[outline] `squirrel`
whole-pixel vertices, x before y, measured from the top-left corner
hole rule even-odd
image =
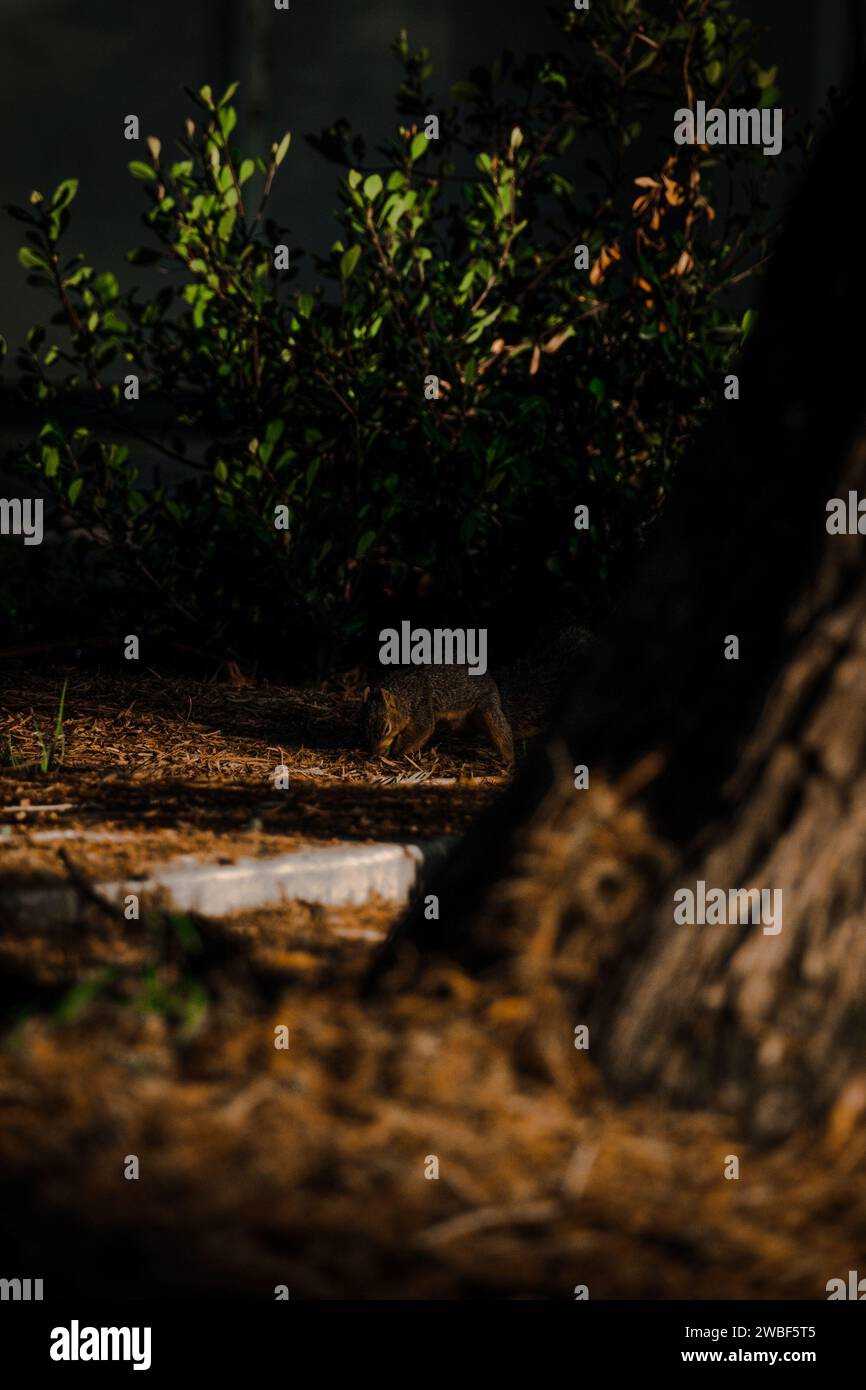
[[[381,755],[391,751],[397,754],[417,752],[429,742],[439,724],[455,726],[473,725],[483,730],[494,747],[500,760],[509,767],[513,766],[514,754],[511,726],[503,710],[497,685],[488,674],[471,675],[465,665],[398,667],[374,688],[365,690],[362,717],[364,741],[371,752]]]
[[[543,625],[529,650],[501,673],[500,690],[502,701],[512,726],[519,738],[538,735],[548,726],[560,693],[583,671],[589,667],[596,638],[594,632],[568,618],[552,619]]]

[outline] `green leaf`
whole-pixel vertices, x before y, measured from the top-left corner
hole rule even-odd
[[[130,173],[136,178],[140,180],[155,180],[157,176],[156,173],[151,166],[141,161],[131,161],[128,165]]]
[[[401,196],[395,197],[393,203],[387,216],[387,222],[390,227],[394,229],[401,216],[408,210],[414,207],[417,201],[417,194],[413,189]]]
[[[364,556],[370,548],[376,538],[376,531],[368,530],[359,539],[356,551],[356,558],[360,558]]]
[[[104,330],[119,335],[125,334],[128,330],[128,325],[120,316],[110,310],[104,314],[102,322]]]
[[[202,328],[204,324],[205,314],[208,302],[213,298],[213,291],[201,285],[198,289],[198,296],[194,305],[192,317],[194,326],[198,329]]]
[[[364,182],[363,189],[364,195],[371,203],[382,192],[383,186],[383,182],[379,174],[375,173],[367,177]]]
[[[220,219],[218,225],[218,235],[224,241],[228,241],[230,237],[236,221],[237,214],[235,209],[229,209]]]
[[[84,480],[80,477],[74,479],[70,484],[68,490],[68,499],[70,504],[74,506],[82,489]]]
[[[237,113],[235,109],[228,106],[218,111],[218,119],[221,130],[225,138],[228,139],[235,127],[237,122]]]
[[[214,476],[219,483],[224,484],[228,479],[229,473],[227,463],[222,459],[218,459],[214,467]]]
[[[274,152],[274,161],[277,167],[283,162],[290,146],[291,140],[291,133],[287,132],[279,143]]]
[[[217,104],[219,108],[222,107],[233,98],[240,85],[239,81],[235,81],[230,84]]]
[[[44,259],[38,256],[28,247],[21,247],[18,252],[18,261],[21,266],[26,269],[39,269],[50,273],[50,267]]]
[[[92,283],[94,289],[103,302],[111,302],[117,299],[119,294],[119,288],[116,276],[111,272],[106,272],[94,278]]]
[[[503,306],[500,306],[491,312],[485,315],[474,324],[467,334],[465,340],[467,344],[471,344],[478,340],[483,333],[485,329],[495,322],[501,312]]]
[[[480,88],[473,82],[466,80],[456,81],[451,87],[450,92],[452,98],[458,101],[467,100],[473,100],[481,95]]]
[[[79,183],[78,179],[67,179],[62,182],[55,191],[50,205],[53,212],[59,212],[68,206],[77,194]]]
[[[705,75],[707,82],[713,85],[717,84],[722,77],[723,69],[723,64],[719,60],[715,60],[705,67]]]
[[[348,280],[355,271],[361,255],[361,246],[358,243],[343,253],[340,262],[340,272],[343,279]]]
[[[413,137],[410,146],[410,157],[413,162],[417,161],[422,155],[426,153],[431,142],[427,138],[426,134],[420,132]]]
[[[252,177],[255,171],[255,161],[252,159],[246,159],[241,162],[238,173],[238,183],[242,186]]]

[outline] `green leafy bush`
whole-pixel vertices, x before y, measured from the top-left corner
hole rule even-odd
[[[217,650],[265,658],[290,648],[310,667],[348,658],[381,614],[426,612],[480,622],[498,607],[519,625],[552,604],[594,609],[606,604],[663,502],[678,462],[749,326],[731,292],[768,254],[765,184],[775,164],[754,150],[676,146],[672,138],[674,110],[701,98],[730,107],[776,104],[775,72],[757,65],[754,28],[725,0],[664,4],[620,0],[563,16],[561,50],[517,60],[508,53],[455,86],[444,111],[427,91],[431,62],[400,36],[399,130],[372,156],[342,120],[311,142],[340,168],[339,237],[303,293],[274,258],[289,236],[268,217],[270,191],[289,151],[288,134],[263,159],[242,154],[235,142],[234,85],[220,97],[202,87],[174,157],[152,136],[129,170],[143,184],[147,246],[128,252],[131,266],[155,266],[164,282],[154,294],[125,289],[66,250],[75,179],[11,212],[27,229],[20,258],[30,282],[54,297],[56,336],[35,327],[18,357],[21,390],[39,412],[39,427],[14,467],[51,498],[67,530],[49,603],[59,620],[71,605]],[[124,380],[134,372],[154,423],[145,428],[140,402],[126,400]],[[145,480],[143,461],[155,452],[167,460],[171,479]],[[572,524],[578,503],[591,509],[588,532]],[[15,601],[21,631],[35,620],[26,601]],[[289,530],[274,526],[278,507],[290,509]],[[439,139],[427,139],[430,113],[440,116]],[[69,399],[93,402],[69,421]],[[588,269],[575,268],[580,245],[588,247]]]

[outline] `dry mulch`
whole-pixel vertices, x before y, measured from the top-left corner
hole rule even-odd
[[[163,913],[157,904],[149,905],[140,921],[127,921],[115,909],[102,909],[97,902],[82,901],[75,926],[62,926],[32,918],[6,922],[0,937],[0,976],[16,986],[15,998],[9,990],[4,1001],[28,1012],[28,1000],[65,1009],[63,997],[83,983],[103,982],[106,971],[117,977],[132,972],[119,991],[124,1001],[134,997],[141,972],[155,969],[166,987],[174,987],[188,969],[207,980],[212,963],[231,963],[232,991],[236,993],[237,979],[310,982],[369,954],[371,947],[383,941],[398,915],[397,905],[374,897],[362,905],[335,907],[289,901],[277,907],[235,913],[217,922],[186,913]],[[254,1011],[259,1005],[258,985],[254,983],[248,1004]],[[184,947],[185,931],[191,932],[194,944]],[[217,985],[223,985],[224,973],[217,972]]]
[[[240,857],[283,853],[305,844],[423,838],[462,831],[507,780],[490,752],[453,738],[413,759],[377,759],[358,746],[359,693],[339,690],[257,688],[163,676],[147,670],[135,677],[65,668],[35,672],[0,670],[0,822],[0,875],[56,873],[62,841],[41,841],[43,832],[59,830],[130,836],[115,843],[78,839],[64,845],[82,871],[103,876],[144,874],[154,862],[186,854],[224,863]],[[63,682],[68,678],[61,759],[45,774],[33,768],[40,753],[36,727],[45,738],[53,728]],[[274,772],[281,764],[289,768],[289,789],[274,789]]]
[[[153,910],[137,923],[89,904],[71,928],[21,922],[0,937],[0,1184],[0,1238],[6,1264],[90,1294],[124,1295],[272,1297],[275,1284],[288,1284],[293,1298],[570,1298],[585,1283],[592,1298],[825,1297],[826,1280],[858,1267],[866,1239],[866,1088],[848,1088],[822,1126],[772,1151],[755,1151],[730,1117],[613,1102],[588,1053],[575,1050],[567,995],[549,980],[523,988],[505,977],[476,980],[454,966],[432,965],[404,990],[364,999],[357,986],[376,947],[395,919],[392,904],[330,910],[300,903],[215,923]],[[357,696],[339,691],[237,690],[144,674],[138,680],[70,673],[65,762],[45,778],[6,767],[0,778],[7,830],[0,866],[25,868],[31,827],[133,831],[142,861],[159,851],[231,853],[347,834],[360,838],[459,830],[497,788],[467,777],[496,770],[491,761],[453,743],[418,761],[453,784],[375,784],[382,770],[354,747]],[[28,758],[35,752],[30,708],[44,728],[52,721],[64,671],[0,680],[1,729]],[[290,794],[273,793],[267,776],[282,757],[295,774]],[[122,1177],[130,1153],[142,1163],[138,1182]],[[730,1154],[740,1158],[740,1180],[722,1176]],[[289,1050],[273,1046],[278,1027],[289,1028]],[[70,807],[41,815],[27,801]]]
[[[866,1233],[862,1097],[844,1097],[823,1129],[767,1154],[751,1150],[730,1119],[642,1105],[614,1107],[587,1055],[572,1048],[572,1020],[555,988],[523,996],[444,967],[419,990],[363,1001],[356,984],[372,946],[337,935],[364,923],[375,932],[388,924],[376,910],[326,911],[206,928],[197,979],[206,985],[207,1005],[173,1011],[133,981],[135,973],[77,1008],[45,1003],[8,1033],[0,1057],[0,1173],[7,1198],[0,1216],[0,1237],[9,1259],[87,1294],[113,1294],[120,1251],[125,1295],[272,1297],[276,1284],[287,1284],[293,1298],[573,1298],[575,1285],[586,1284],[592,1298],[825,1297],[826,1279],[856,1267]],[[58,955],[46,991],[81,975],[84,959]],[[168,961],[159,978],[177,991],[184,983],[184,965]],[[99,930],[90,922],[69,949],[94,952]],[[722,1171],[729,1154],[740,1156],[741,1180],[726,1182]],[[125,1182],[123,1166],[132,1153],[141,1161],[140,1180]],[[121,944],[103,924],[103,964]],[[289,1050],[275,1049],[275,1029],[289,1028]],[[28,973],[37,963],[18,957],[18,969]]]

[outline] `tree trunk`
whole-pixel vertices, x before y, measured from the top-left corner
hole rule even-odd
[[[846,202],[863,147],[863,96],[841,114],[798,197],[768,278],[759,323],[739,369],[740,399],[722,402],[691,458],[626,600],[601,641],[593,670],[564,700],[551,730],[503,799],[475,828],[427,891],[439,896],[440,920],[426,921],[422,902],[412,910],[378,965],[375,982],[391,989],[443,952],[476,972],[504,972],[525,986],[551,973],[568,992],[576,1023],[588,1023],[593,1053],[620,1094],[649,1090],[684,1103],[731,1109],[749,1118],[755,1136],[778,1139],[846,1093],[846,1103],[866,1104],[866,590],[863,537],[827,534],[827,500],[866,488],[866,408],[857,335],[866,315],[859,211]],[[701,881],[709,888],[782,890],[782,930],[768,935],[759,924],[677,925],[673,893]],[[573,768],[583,763],[590,769],[590,790],[575,790]],[[726,638],[739,637],[739,660],[725,660]]]

